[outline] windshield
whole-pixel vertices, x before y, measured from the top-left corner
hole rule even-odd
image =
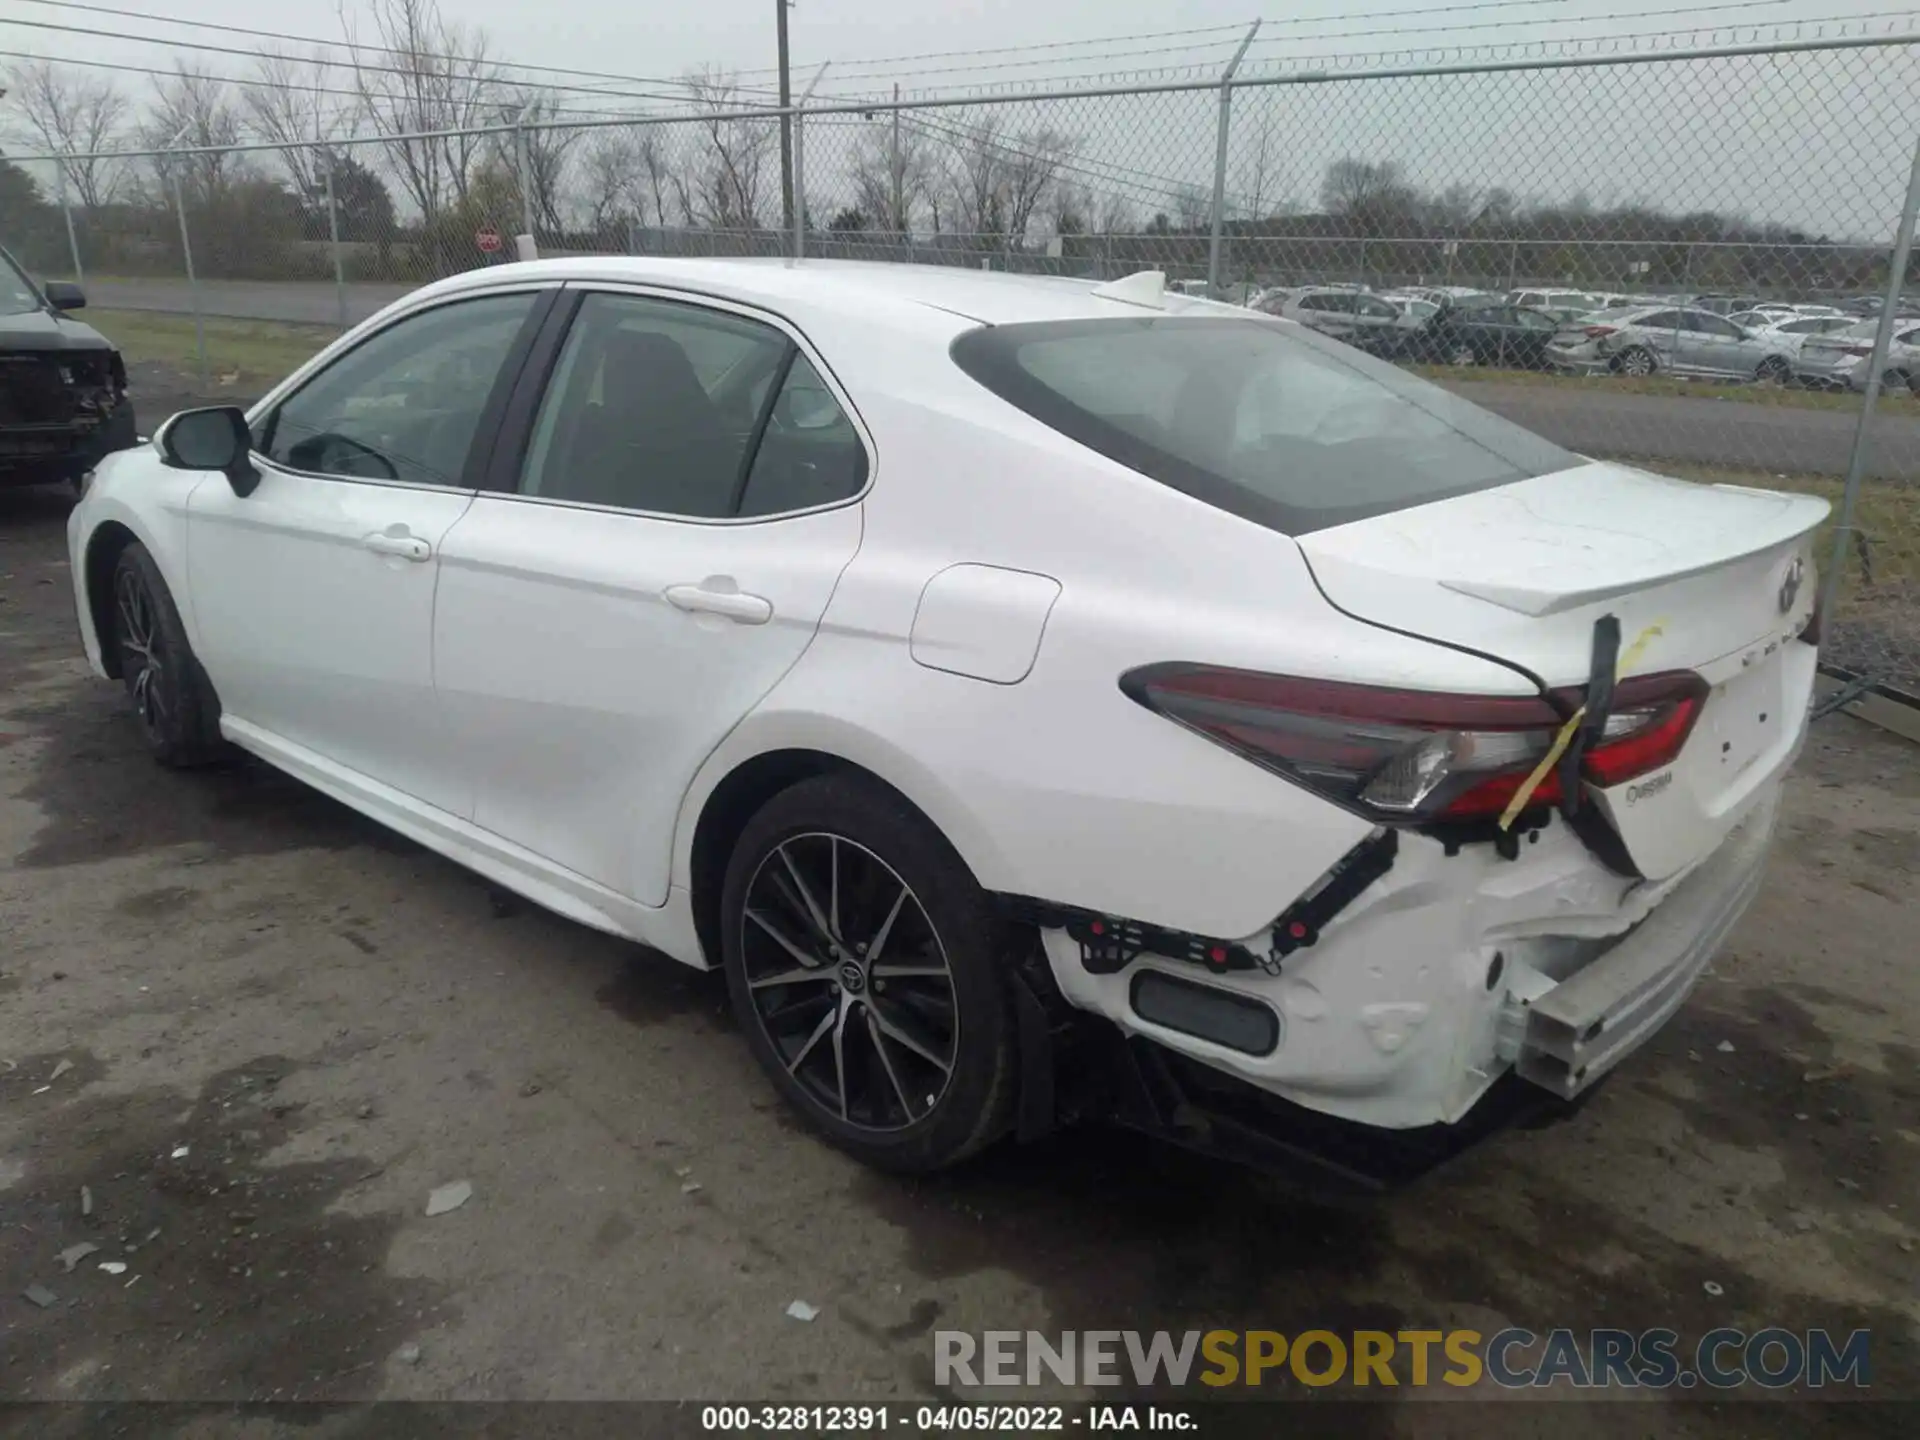
[[[4,250],[0,250],[0,315],[17,315],[35,312],[42,308],[41,298],[37,290]]]
[[[971,331],[953,343],[952,357],[969,375],[1028,414],[1105,456],[1198,499],[1291,536],[1579,465],[1568,452],[1439,388],[1319,335],[1256,319],[1144,317],[999,326]]]

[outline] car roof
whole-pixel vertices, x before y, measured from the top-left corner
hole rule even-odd
[[[984,324],[1140,316],[1143,307],[1095,294],[1100,282],[1062,277],[1013,275],[958,267],[856,261],[589,256],[558,258],[485,267],[438,282],[421,293],[446,294],[528,278],[639,283],[674,288],[777,310],[793,305],[857,311],[863,319],[951,336],[954,316]],[[1164,313],[1247,317],[1245,308],[1181,294],[1169,284],[1164,296]]]

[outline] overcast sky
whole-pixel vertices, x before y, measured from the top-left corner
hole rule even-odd
[[[1546,201],[1582,193],[1598,205],[1639,200],[1664,207],[1737,211],[1838,236],[1889,235],[1920,115],[1920,59],[1911,48],[1732,63],[1241,90],[1230,183],[1240,197],[1312,206],[1327,162],[1348,154],[1400,161],[1423,188],[1503,186]],[[1008,82],[1083,84],[1099,75],[1175,65],[1221,66],[1261,5],[1250,0],[979,0],[939,6],[888,0],[803,0],[789,12],[797,89],[821,60],[833,60],[822,93],[884,93],[896,82],[909,92]],[[1653,0],[1354,0],[1308,0],[1266,19],[1244,75],[1314,56],[1378,57],[1373,63],[1408,63],[1408,53],[1546,40],[1639,50],[1766,41],[1777,23],[1860,16],[1849,30],[1920,31],[1884,0],[1710,0],[1685,6]],[[571,67],[634,78],[636,94],[703,66],[737,74],[744,85],[773,85],[774,0],[703,0],[668,6],[589,0],[459,0],[445,15],[486,32],[501,62]],[[1015,129],[1064,131],[1080,145],[1080,181],[1123,188],[1146,213],[1169,208],[1174,187],[1211,181],[1215,97],[1211,94],[1010,106]],[[96,0],[147,15],[140,20],[21,0],[0,0],[0,20],[42,21],[251,48],[257,41],[161,24],[156,14],[335,38],[343,27],[334,0]],[[0,46],[44,55],[165,66],[178,56],[229,74],[245,74],[247,59],[0,23]],[[821,123],[811,155],[829,164],[832,145],[853,143]],[[343,0],[346,14],[371,39],[366,0]],[[961,124],[969,112],[932,111],[927,123]],[[620,85],[578,77],[544,76],[558,86]],[[561,105],[598,106],[594,96],[564,93]],[[1127,39],[1165,30],[1203,33]],[[1255,148],[1265,123],[1267,163]]]
[[[833,60],[826,89],[885,89],[897,80],[908,88],[1139,69],[1165,63],[1223,64],[1262,6],[1255,0],[980,0],[941,5],[885,0],[802,0],[788,12],[796,72]],[[1899,9],[1891,0],[1712,0],[1690,5],[1650,0],[1497,0],[1477,6],[1458,0],[1352,0],[1344,7],[1327,0],[1309,0],[1296,6],[1272,6],[1249,59],[1274,61],[1305,54],[1372,54],[1406,49],[1548,39],[1592,39],[1699,29],[1704,41],[1732,39],[1725,32],[1808,18],[1876,15]],[[448,18],[486,29],[505,60],[667,78],[707,65],[768,81],[776,59],[773,0],[699,0],[685,4],[636,4],[597,0],[462,0],[444,7]],[[341,35],[341,10],[370,34],[365,0],[286,0],[268,7],[251,0],[102,0],[149,16],[138,21],[21,0],[0,0],[0,17],[221,42],[222,37],[172,27],[150,17],[161,15],[331,37]],[[5,25],[6,48],[147,63],[168,52],[152,46]],[[1214,27],[1211,33],[1079,47],[1065,42]],[[888,57],[1024,46],[1025,52],[901,62]],[[245,61],[208,54],[206,64],[242,69]]]

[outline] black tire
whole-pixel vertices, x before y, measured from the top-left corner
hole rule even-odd
[[[1634,346],[1622,352],[1614,360],[1613,367],[1618,374],[1642,377],[1653,375],[1658,367],[1651,352],[1640,346]]]
[[[144,546],[133,541],[119,555],[111,577],[110,631],[100,636],[101,644],[117,646],[122,676],[151,753],[164,766],[182,768],[206,765],[223,759],[228,752],[218,730],[219,702],[192,651],[176,608],[158,566]]]
[[[1003,1135],[1010,1126],[1017,1087],[1009,973],[1002,967],[1010,936],[962,860],[935,828],[886,787],[854,775],[824,775],[801,782],[771,799],[747,824],[728,863],[722,894],[722,957],[734,1010],[756,1058],[781,1093],[819,1134],[868,1165],[895,1172],[922,1173],[953,1165]],[[894,882],[906,898],[892,901]]]
[[[1771,356],[1762,361],[1755,374],[1755,378],[1758,383],[1785,385],[1791,378],[1791,367],[1788,361],[1778,356]]]

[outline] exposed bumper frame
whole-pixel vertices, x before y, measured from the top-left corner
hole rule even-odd
[[[1683,1004],[1728,933],[1756,898],[1763,878],[1778,802],[1769,799],[1719,849],[1610,950],[1561,983],[1525,1003],[1525,1026],[1514,1068],[1523,1078],[1562,1098],[1576,1097],[1632,1053]]]

